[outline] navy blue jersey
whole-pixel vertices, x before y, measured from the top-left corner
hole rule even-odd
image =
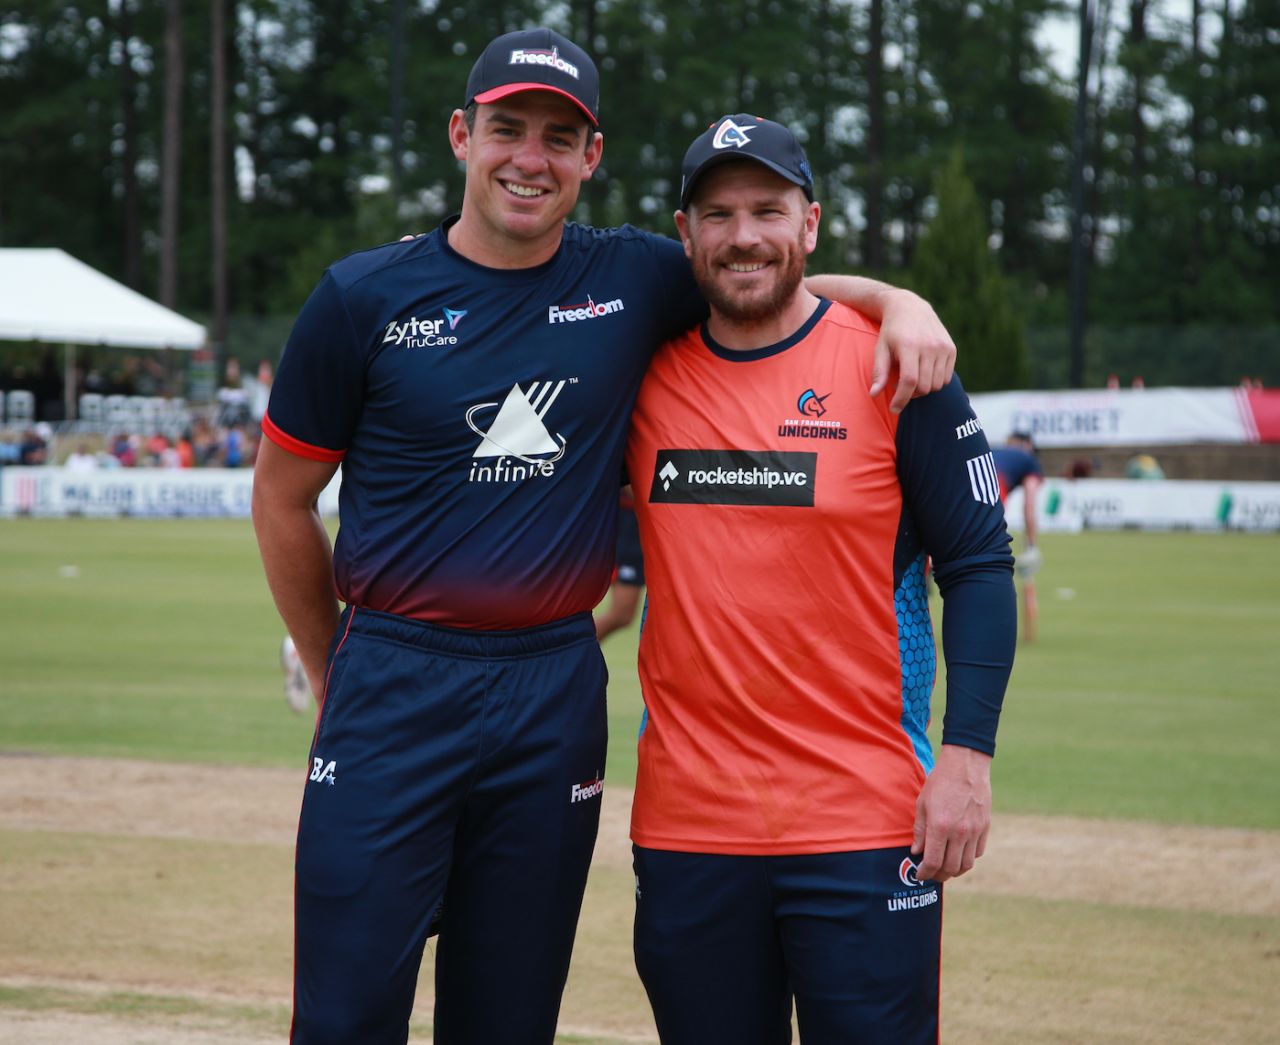
[[[340,526],[333,555],[338,596],[347,603],[447,625],[486,629],[528,627],[590,610],[606,592],[614,565],[617,487],[627,423],[641,378],[657,344],[705,314],[680,243],[629,227],[603,230],[568,223],[556,256],[533,269],[495,270],[464,259],[446,241],[452,218],[427,236],[352,254],[330,267],[302,310],[284,352],[262,428],[269,438],[301,457],[342,463]]]
[[[1012,491],[1022,485],[1029,476],[1043,476],[1042,467],[1034,454],[1017,447],[1006,446],[992,449],[994,465],[998,476],[1002,501]]]

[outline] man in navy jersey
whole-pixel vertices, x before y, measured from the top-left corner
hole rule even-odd
[[[439,921],[434,1029],[437,1043],[551,1043],[599,816],[606,746],[605,673],[589,612],[605,592],[613,566],[618,479],[630,410],[653,349],[706,313],[679,242],[630,228],[596,229],[565,222],[603,153],[597,126],[598,74],[588,54],[557,33],[542,29],[499,36],[479,56],[449,127],[450,147],[467,169],[462,211],[425,236],[353,254],[329,267],[297,319],[272,390],[256,474],[253,514],[267,579],[320,705],[300,817],[296,864],[294,1043],[404,1043],[424,941]],[[886,320],[907,387],[926,392],[948,380],[955,351],[930,308],[914,295],[840,276],[821,288]],[[315,501],[341,463],[340,529],[332,550]],[[870,384],[877,393],[888,378],[887,354]]]

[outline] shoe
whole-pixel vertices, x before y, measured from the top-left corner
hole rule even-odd
[[[310,684],[291,636],[285,636],[281,648],[281,665],[285,676],[284,693],[286,702],[293,711],[300,714],[314,707],[314,701]]]

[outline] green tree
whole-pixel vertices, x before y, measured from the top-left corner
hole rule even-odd
[[[960,348],[964,385],[971,392],[1016,388],[1024,385],[1027,372],[1027,351],[1024,331],[1013,311],[1008,291],[989,243],[988,224],[973,185],[965,171],[962,152],[957,147],[937,175],[934,184],[936,212],[917,245],[911,272],[913,287],[933,304]]]
[[[956,144],[963,145],[969,171],[980,197],[991,203],[994,229],[1001,242],[1001,255],[1010,271],[1021,272],[1037,268],[1046,245],[1053,245],[1041,232],[1052,203],[1064,200],[1068,177],[1066,158],[1070,155],[1071,93],[1060,81],[1035,33],[1044,20],[1064,7],[1056,0],[923,0],[917,5],[920,60],[940,119],[933,151],[935,158]]]

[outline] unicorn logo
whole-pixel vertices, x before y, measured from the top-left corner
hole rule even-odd
[[[713,148],[718,150],[732,147],[741,148],[750,142],[750,128],[744,128],[734,123],[732,119],[726,119],[717,129],[712,142]]]
[[[827,411],[823,404],[830,394],[820,397],[811,389],[807,389],[799,398],[797,402],[797,409],[803,416],[822,417]]]

